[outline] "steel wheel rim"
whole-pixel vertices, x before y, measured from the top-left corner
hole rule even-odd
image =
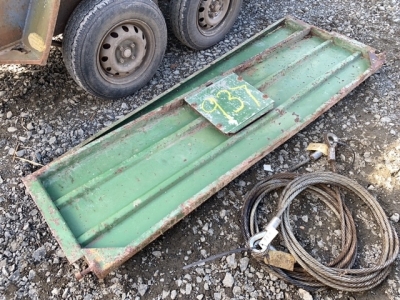
[[[232,0],[200,0],[198,11],[198,21],[197,23],[200,30],[204,33],[208,32],[215,29],[218,25],[222,23],[226,17]]]
[[[128,83],[140,76],[147,68],[153,55],[155,48],[150,45],[154,45],[154,36],[151,29],[144,23],[139,20],[131,20],[122,22],[116,25],[105,34],[98,48],[97,61],[97,65],[101,75],[104,79],[110,82],[119,84]]]

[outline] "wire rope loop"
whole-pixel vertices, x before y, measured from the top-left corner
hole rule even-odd
[[[247,241],[252,237],[253,246],[264,237],[265,233],[258,228],[257,215],[257,209],[262,201],[270,194],[280,190],[281,192],[278,202],[278,210],[275,217],[281,219],[280,231],[286,246],[291,255],[296,259],[297,265],[293,271],[284,270],[264,264],[263,251],[252,251],[253,255],[267,271],[297,286],[313,291],[329,287],[345,291],[356,292],[368,290],[380,284],[390,273],[390,267],[395,260],[399,252],[399,240],[396,232],[388,220],[387,216],[378,202],[368,191],[356,182],[340,174],[329,172],[316,172],[300,176],[292,173],[286,173],[274,175],[259,183],[247,194],[242,214],[243,233]],[[338,256],[326,265],[320,262],[309,254],[297,240],[290,224],[290,203],[304,191],[314,194],[332,210],[341,223],[342,233],[342,248]],[[382,246],[381,254],[375,266],[362,268],[353,268],[357,254],[357,236],[355,223],[350,210],[340,197],[339,189],[351,192],[367,205],[381,230]]]

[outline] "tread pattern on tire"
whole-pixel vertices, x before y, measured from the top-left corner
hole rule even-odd
[[[194,3],[198,4],[198,0],[171,0],[170,7],[170,20],[172,30],[174,34],[182,43],[191,48],[197,50],[204,49],[212,45],[208,45],[207,47],[200,46],[196,41],[191,38],[191,34],[187,27],[189,15],[188,14],[190,7]],[[236,0],[236,6],[232,9],[236,12],[236,16],[231,17],[235,20],[231,19],[228,23],[229,31],[234,23],[239,13],[242,4],[242,0]],[[217,42],[222,39],[225,34],[226,34],[225,30],[221,30],[224,32],[218,40]],[[232,11],[227,11],[229,15]]]
[[[108,4],[111,0],[89,0],[85,1],[82,1],[75,10],[67,24],[64,32],[63,47],[63,55],[66,59],[64,60],[66,67],[68,71],[74,78],[77,83],[83,88],[85,88],[78,76],[77,77],[76,64],[75,66],[76,61],[73,59],[76,55],[76,50],[77,46],[76,43],[77,39],[88,20],[99,8]],[[77,33],[72,36],[72,32]],[[92,12],[88,14],[84,12]]]
[[[78,41],[85,32],[85,30],[91,23],[96,16],[96,14],[106,6],[119,5],[113,0],[85,0],[80,3],[72,14],[64,30],[63,51],[64,63],[68,72],[78,84],[82,88],[95,95],[104,98],[104,95],[101,95],[90,87],[81,75],[77,63],[77,58],[80,54],[81,50],[78,45]],[[132,0],[134,1],[150,7],[153,11],[157,13],[156,19],[163,20],[164,24],[162,24],[165,30],[165,40],[159,42],[162,48],[163,47],[165,52],[167,39],[166,34],[166,26],[164,18],[156,3],[150,0]]]
[[[184,14],[182,12],[188,11],[187,10],[187,1],[184,2],[184,5],[181,5],[181,1],[172,0],[170,4],[170,8],[171,14],[170,12],[171,26],[173,31],[176,37],[184,44],[189,47],[191,43],[185,37],[183,33],[184,31],[182,24],[183,25]]]

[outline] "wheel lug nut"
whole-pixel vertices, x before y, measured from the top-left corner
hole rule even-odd
[[[120,63],[124,63],[125,62],[123,58],[120,58],[119,61]]]
[[[135,44],[133,42],[131,45],[132,50],[134,47],[135,49]]]
[[[134,54],[133,56],[132,54],[131,59],[134,60],[135,58]]]
[[[119,46],[119,49],[122,53],[124,50],[123,46]]]

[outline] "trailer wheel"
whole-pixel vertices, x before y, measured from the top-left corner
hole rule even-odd
[[[64,33],[63,50],[64,61],[68,71],[76,82],[87,91],[101,98],[114,99],[130,95],[146,84],[153,76],[162,60],[166,48],[167,38],[167,31],[165,21],[161,12],[156,4],[150,0],[85,0],[80,3],[73,13],[68,22]]]
[[[170,6],[170,14],[172,29],[175,35],[181,42],[190,47],[197,50],[208,48],[221,40],[229,31],[232,27],[238,16],[242,5],[242,0],[172,0]]]

